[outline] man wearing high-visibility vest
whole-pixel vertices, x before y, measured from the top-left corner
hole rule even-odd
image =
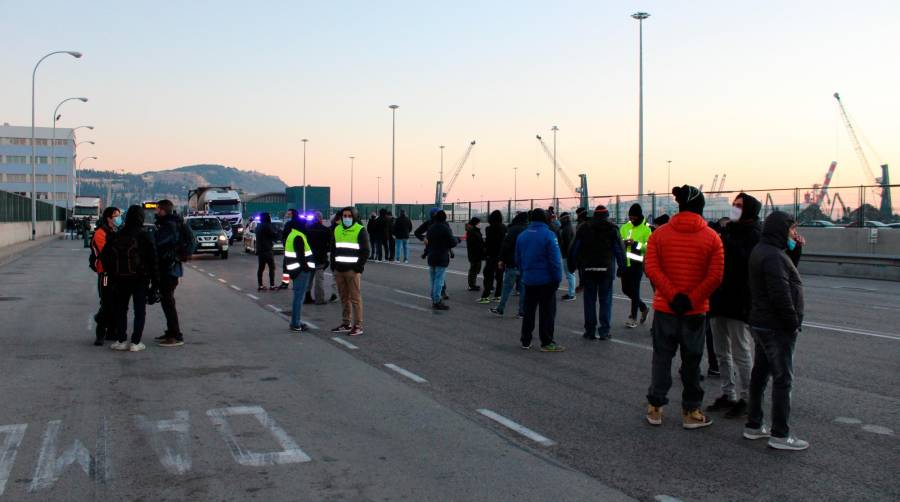
[[[363,334],[363,305],[360,289],[361,276],[370,252],[370,245],[369,236],[365,228],[359,223],[357,211],[351,207],[345,207],[341,212],[341,221],[335,226],[331,260],[332,269],[335,277],[342,306],[342,324],[330,331],[334,333],[347,333],[351,336],[358,336]]]
[[[284,262],[285,271],[292,281],[293,296],[290,329],[296,332],[307,331],[309,326],[301,321],[301,313],[305,294],[312,274],[315,269],[313,253],[306,236],[298,227],[291,229],[285,241]]]
[[[634,203],[629,210],[629,220],[620,230],[626,253],[626,267],[621,277],[623,293],[631,300],[630,315],[624,325],[629,328],[634,328],[638,327],[637,312],[641,313],[640,324],[645,323],[649,312],[648,306],[640,298],[640,286],[643,273],[643,264],[647,243],[652,233],[643,214],[641,205]]]

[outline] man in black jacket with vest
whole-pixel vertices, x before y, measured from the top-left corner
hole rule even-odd
[[[791,245],[791,233],[796,223],[785,213],[776,211],[766,218],[760,242],[752,251],[749,262],[749,282],[751,297],[749,322],[756,345],[756,350],[749,391],[749,413],[743,436],[748,439],[760,439],[769,438],[768,445],[773,448],[783,450],[805,450],[810,444],[791,435],[789,427],[793,373],[793,354],[798,334],[802,327],[804,308],[802,284],[797,270],[786,251]],[[772,377],[772,424],[771,430],[763,424],[762,400],[769,376]]]

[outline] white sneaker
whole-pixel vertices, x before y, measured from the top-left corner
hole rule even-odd
[[[128,350],[131,352],[137,352],[145,350],[146,348],[145,344],[141,343],[136,344],[132,343],[130,345]]]
[[[775,449],[781,450],[800,451],[805,450],[809,447],[809,443],[803,440],[791,436],[783,438],[771,437],[768,442],[768,446]]]
[[[128,342],[115,342],[110,345],[111,350],[121,351],[125,351],[129,350],[129,346]]]
[[[743,438],[750,440],[767,439],[771,437],[770,429],[765,425],[763,425],[757,429],[749,428],[745,427],[743,433]]]
[[[626,328],[635,328],[639,325],[638,324],[637,320],[632,318],[628,318],[625,322],[624,324]]]

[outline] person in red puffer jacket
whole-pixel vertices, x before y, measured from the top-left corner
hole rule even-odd
[[[649,403],[646,421],[653,425],[660,425],[662,421],[662,407],[668,403],[667,394],[672,384],[671,363],[677,351],[681,350],[682,363],[681,376],[683,385],[682,404],[684,429],[696,429],[711,425],[712,421],[701,412],[704,391],[700,385],[700,366],[705,342],[705,319],[709,306],[709,298],[723,280],[724,254],[721,239],[707,224],[702,216],[705,200],[701,191],[694,186],[673,187],[672,193],[679,204],[679,213],[668,223],[653,233],[648,242],[645,260],[645,273],[655,288],[654,303],[652,380],[647,397]]]

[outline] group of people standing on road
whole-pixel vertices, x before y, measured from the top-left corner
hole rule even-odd
[[[565,351],[554,339],[557,293],[565,278],[566,286],[562,301],[575,301],[577,291],[583,295],[584,339],[609,340],[614,282],[618,276],[631,306],[624,326],[634,329],[647,321],[651,308],[641,300],[640,286],[645,273],[653,290],[653,358],[646,420],[659,426],[672,382],[671,361],[681,351],[682,425],[686,430],[710,426],[713,420],[704,413],[700,366],[707,336],[712,339],[710,357],[721,375],[722,394],[704,411],[723,412],[727,418],[747,418],[743,438],[768,440],[769,447],[784,450],[803,450],[809,445],[791,434],[788,424],[793,373],[793,351],[803,318],[802,284],[797,269],[803,241],[790,215],[776,211],[760,222],[761,202],[743,192],[733,200],[731,216],[713,225],[702,218],[706,200],[700,189],[687,185],[672,189],[680,211],[670,219],[662,216],[649,223],[639,203],[629,207],[628,222],[620,228],[609,220],[609,209],[598,205],[591,215],[579,208],[574,225],[568,212],[557,217],[552,207],[517,214],[506,227],[498,210],[490,214],[484,235],[479,217],[473,218],[465,225],[468,260],[467,289],[482,292],[477,303],[498,303],[490,312],[502,317],[513,290],[519,291],[518,318],[522,318],[520,342],[523,349],[530,349],[535,326],[544,352]],[[415,235],[425,241],[433,310],[448,310],[445,277],[457,243],[444,212],[436,207]],[[765,425],[762,408],[763,395],[770,377],[773,381],[771,426]],[[476,282],[480,273],[484,278],[483,289]]]
[[[370,216],[366,226],[367,232],[370,238],[371,246],[369,259],[376,261],[400,262],[409,263],[409,250],[408,243],[412,230],[412,224],[410,219],[402,208],[399,212],[399,216],[395,217],[388,209],[380,209],[377,214],[373,213]]]
[[[174,293],[183,274],[182,262],[189,258],[193,249],[193,236],[190,229],[176,212],[171,201],[162,199],[157,205],[156,221],[151,229],[146,226],[142,206],[132,205],[124,214],[116,207],[105,207],[90,243],[89,267],[97,274],[100,309],[94,317],[96,323],[95,346],[103,346],[106,341],[112,341],[112,350],[137,352],[147,349],[142,341],[146,315],[146,306],[160,302],[166,319],[168,329],[155,339],[161,347],[176,347],[184,345],[184,337],[180,327]],[[134,312],[133,327],[130,340],[127,334],[127,320],[130,303]]]

